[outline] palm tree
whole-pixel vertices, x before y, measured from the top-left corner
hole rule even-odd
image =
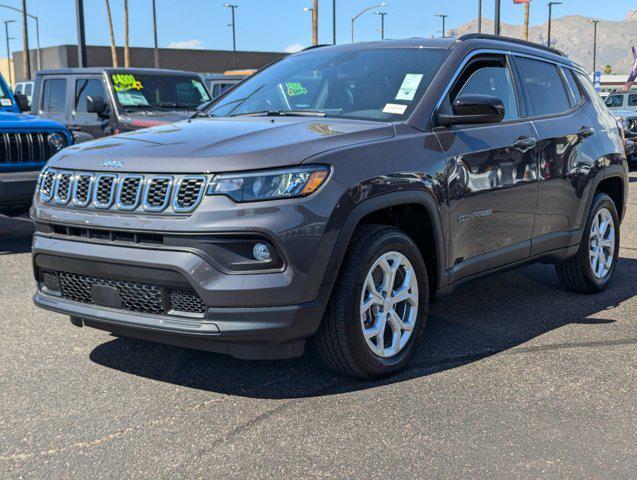
[[[113,25],[109,0],[105,0],[107,14],[107,18],[109,27],[111,45],[112,65],[116,68],[119,66],[118,63],[117,51],[116,50],[114,32]]]
[[[130,68],[130,61],[129,38],[129,31],[128,8],[128,0],[124,0],[124,36],[125,48],[124,52],[125,60],[124,58],[125,68]]]

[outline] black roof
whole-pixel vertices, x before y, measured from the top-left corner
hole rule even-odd
[[[36,75],[57,75],[62,75],[67,74],[71,75],[90,74],[97,74],[117,72],[123,72],[154,74],[198,76],[196,72],[176,70],[147,68],[128,68],[120,67],[116,68],[112,67],[89,67],[85,68],[67,68],[43,70],[38,71]]]

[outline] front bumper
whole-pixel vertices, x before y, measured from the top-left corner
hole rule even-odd
[[[38,176],[40,172],[37,170],[35,171],[5,172],[0,172],[0,206],[14,205],[25,204],[31,203],[37,182]]]

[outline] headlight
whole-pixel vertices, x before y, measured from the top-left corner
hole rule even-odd
[[[56,153],[63,149],[63,148],[67,146],[67,142],[66,137],[62,134],[57,132],[53,132],[48,135],[48,142]]]
[[[223,174],[215,176],[207,187],[207,195],[225,195],[237,202],[248,202],[307,196],[317,190],[325,181],[329,174],[329,167],[323,166],[309,166],[303,167],[231,174]]]

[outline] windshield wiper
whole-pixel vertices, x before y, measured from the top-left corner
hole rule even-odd
[[[229,115],[230,117],[249,116],[297,116],[304,117],[302,116],[315,117],[325,117],[326,113],[322,111],[310,110],[278,110],[274,111],[264,110],[265,111],[248,112]]]
[[[197,110],[195,109],[197,108],[190,104],[181,103],[169,102],[159,102],[155,104],[155,106],[165,108],[178,108],[182,109]]]

